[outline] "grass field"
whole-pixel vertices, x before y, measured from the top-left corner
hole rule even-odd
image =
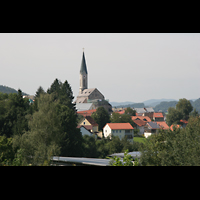
[[[134,137],[133,141],[136,142],[144,143],[146,140],[146,138],[140,137]]]

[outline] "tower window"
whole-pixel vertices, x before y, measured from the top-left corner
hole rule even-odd
[[[86,80],[84,78],[83,83],[83,87],[86,87]]]

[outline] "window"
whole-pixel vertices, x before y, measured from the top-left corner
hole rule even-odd
[[[82,123],[85,125],[85,122]]]
[[[113,133],[115,133],[115,130],[113,130]]]
[[[121,133],[121,130],[119,130],[119,133]]]
[[[118,133],[118,130],[116,130],[116,133]]]

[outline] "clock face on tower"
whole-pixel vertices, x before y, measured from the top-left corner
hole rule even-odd
[[[87,76],[84,75],[83,77],[85,78]]]

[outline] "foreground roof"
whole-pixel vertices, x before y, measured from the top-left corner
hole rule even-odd
[[[131,125],[130,123],[107,123],[104,127],[107,125],[112,129],[115,130],[121,130],[130,129],[134,129]]]

